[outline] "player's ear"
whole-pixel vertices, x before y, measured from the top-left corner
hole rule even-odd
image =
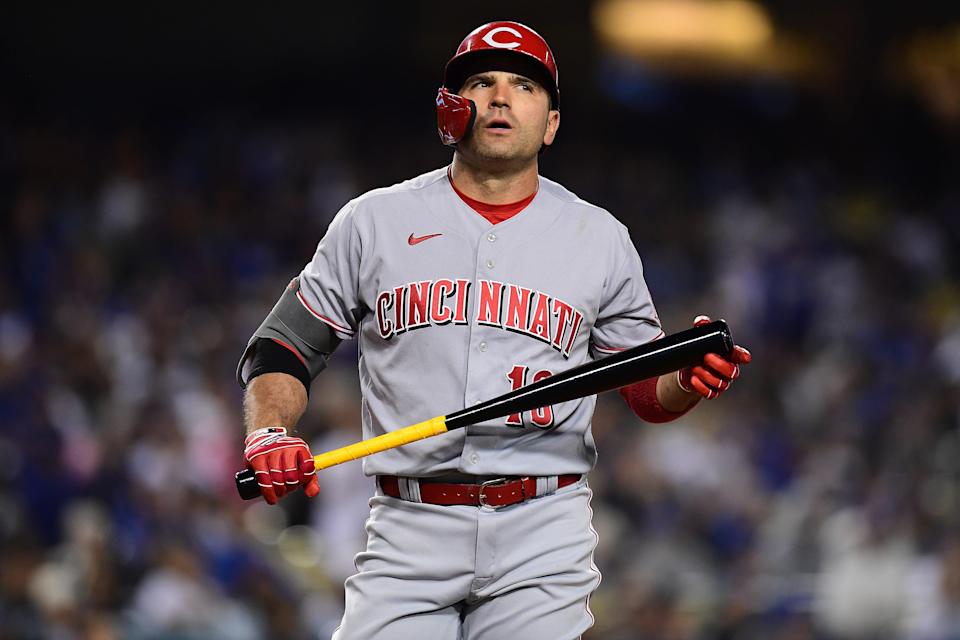
[[[548,113],[546,129],[544,135],[543,144],[548,146],[552,144],[556,136],[560,123],[560,111],[551,109]]]

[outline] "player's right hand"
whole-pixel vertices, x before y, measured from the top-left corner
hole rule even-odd
[[[300,485],[308,497],[315,497],[319,492],[319,483],[316,475],[313,456],[308,446],[301,438],[287,436],[286,429],[279,427],[268,427],[259,429],[248,434],[245,440],[244,456],[248,465],[254,472],[264,500],[272,505],[285,495],[296,490]]]

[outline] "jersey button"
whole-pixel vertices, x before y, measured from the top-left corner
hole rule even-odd
[[[487,240],[490,242],[495,242],[497,238],[497,237],[494,233],[490,233],[487,237]]]
[[[487,268],[492,269],[495,265],[494,261],[492,259],[488,259],[486,262],[486,264]]]
[[[484,352],[488,351],[487,350],[487,343],[485,342],[480,342],[478,346],[479,351]]]
[[[474,453],[472,454],[471,454],[469,459],[471,463],[475,465],[479,463],[480,462],[480,458],[478,454]]]

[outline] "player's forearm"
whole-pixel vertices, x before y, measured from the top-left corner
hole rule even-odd
[[[247,433],[264,427],[281,426],[291,431],[307,408],[307,395],[303,384],[295,377],[285,373],[267,373],[255,377],[247,387],[244,404],[244,420]]]
[[[697,402],[700,397],[699,395],[686,391],[680,387],[677,374],[676,372],[665,374],[658,377],[656,391],[658,401],[665,410],[672,412],[679,413],[684,411]]]

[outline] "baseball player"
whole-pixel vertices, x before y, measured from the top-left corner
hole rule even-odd
[[[347,203],[335,217],[312,259],[291,283],[252,338],[239,364],[238,378],[245,387],[246,457],[268,504],[301,487],[311,498],[320,491],[308,445],[291,433],[306,407],[309,387],[341,340],[359,339],[363,438],[370,438],[435,415],[444,415],[610,353],[654,340],[663,335],[637,253],[625,227],[610,214],[538,174],[538,154],[555,140],[560,122],[557,62],[542,36],[517,22],[492,22],[469,33],[446,66],[436,103],[440,136],[454,150],[452,164],[387,188],[373,190]],[[367,549],[356,557],[357,573],[345,582],[345,611],[337,640],[480,640],[577,638],[593,624],[588,599],[601,580],[592,558],[597,538],[592,526],[587,475],[598,459],[590,428],[596,397],[592,396],[483,423],[364,458],[363,471],[376,479],[367,525]],[[712,353],[698,366],[623,388],[620,394],[643,420],[663,423],[684,414],[702,397],[713,398],[727,388],[751,356],[739,346],[728,360]]]

